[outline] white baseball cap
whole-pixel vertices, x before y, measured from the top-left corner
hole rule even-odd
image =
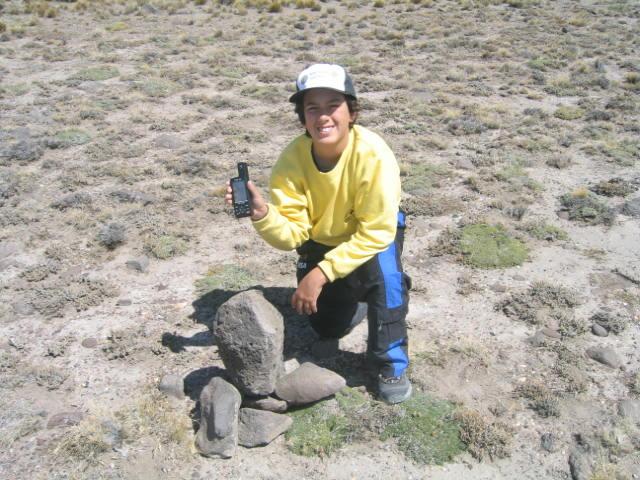
[[[356,99],[356,92],[351,78],[343,67],[335,64],[314,64],[303,70],[299,75],[296,82],[296,93],[291,96],[289,101],[294,103],[299,99],[302,94],[308,90],[316,88],[324,88],[336,91],[352,97]]]

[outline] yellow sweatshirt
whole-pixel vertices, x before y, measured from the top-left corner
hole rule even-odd
[[[252,223],[261,237],[271,245],[281,250],[292,250],[310,239],[324,245],[335,246],[318,265],[330,281],[344,277],[376,254],[383,251],[394,241],[396,230],[401,188],[400,183],[399,168],[393,153],[381,137],[362,126],[354,125],[350,131],[348,144],[334,168],[327,172],[319,171],[311,155],[312,139],[303,134],[292,141],[284,150],[273,168],[270,183],[271,199],[266,217]]]

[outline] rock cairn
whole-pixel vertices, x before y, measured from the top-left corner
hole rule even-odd
[[[215,376],[204,388],[200,396],[201,423],[196,435],[196,447],[203,456],[230,458],[235,454],[238,445],[249,448],[267,445],[291,427],[292,419],[283,413],[291,406],[299,406],[315,402],[334,394],[346,386],[346,380],[336,373],[310,363],[304,363],[289,373],[285,373],[283,360],[284,324],[281,314],[264,297],[260,291],[250,290],[236,295],[220,306],[217,312],[214,331],[219,352],[231,382]],[[161,382],[162,391],[174,391],[175,379],[171,378]]]

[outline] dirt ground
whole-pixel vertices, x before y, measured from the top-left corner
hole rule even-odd
[[[0,5],[0,478],[87,478],[122,479],[274,478],[577,479],[640,478],[640,196],[640,98],[640,6],[636,1],[494,0],[250,2],[176,0],[32,2],[1,1]],[[224,185],[240,160],[248,162],[251,176],[264,190],[277,153],[302,130],[288,101],[297,73],[311,62],[341,63],[352,73],[362,104],[359,122],[385,137],[402,167],[404,207],[410,212],[403,261],[413,281],[409,316],[412,381],[418,390],[479,413],[486,422],[506,424],[510,435],[508,455],[480,460],[465,452],[446,465],[421,465],[408,460],[392,441],[353,442],[330,456],[303,457],[290,452],[283,436],[265,448],[242,449],[230,460],[205,459],[193,451],[194,389],[184,401],[158,395],[156,385],[166,373],[187,375],[194,383],[223,369],[210,329],[216,306],[235,291],[256,286],[286,315],[285,358],[311,361],[312,330],[287,305],[295,280],[295,253],[275,251],[259,239],[248,220],[236,221],[223,203]],[[496,225],[505,236],[526,246],[525,258],[482,264],[469,245],[472,225]],[[364,323],[341,342],[341,356],[333,364],[352,386],[369,384],[358,363],[367,341]],[[594,360],[591,348],[611,348],[610,366]],[[594,322],[605,326],[605,338],[591,333]],[[620,404],[627,399],[637,410],[623,414]]]

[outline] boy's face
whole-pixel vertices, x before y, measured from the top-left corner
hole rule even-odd
[[[315,145],[328,147],[335,146],[346,147],[345,142],[349,134],[349,124],[355,120],[355,116],[350,113],[345,96],[341,93],[332,90],[321,88],[316,88],[304,93],[303,107],[305,122],[304,124]]]

